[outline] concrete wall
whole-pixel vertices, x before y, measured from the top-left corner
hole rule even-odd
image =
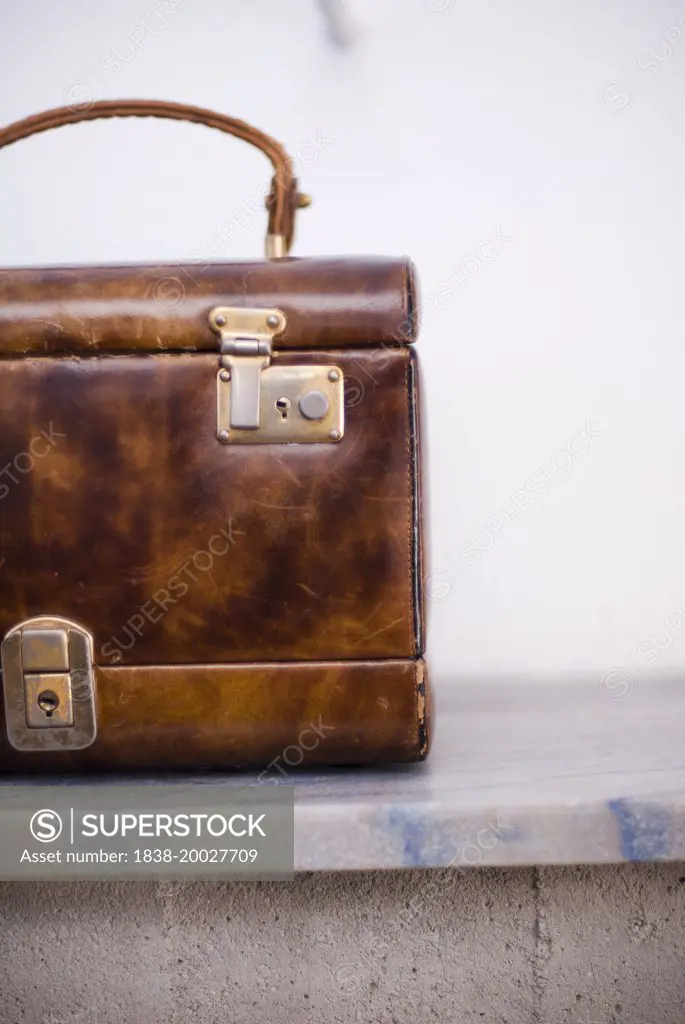
[[[420,1021],[489,1024],[684,1024],[685,1008],[682,931],[685,920],[685,865],[631,865],[618,868],[451,872],[426,871],[299,876],[293,884],[3,884],[0,888],[0,1024],[226,1024],[289,1024],[361,1021],[377,1024],[416,1024]]]

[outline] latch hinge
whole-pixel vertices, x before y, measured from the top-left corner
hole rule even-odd
[[[220,334],[220,364],[225,373],[219,380],[232,381],[229,430],[256,430],[260,424],[261,372],[270,365],[273,336],[283,330],[286,321],[283,313],[275,309],[264,309],[217,307],[210,312],[210,325]]]
[[[287,317],[277,308],[257,308],[215,307],[209,314],[210,326],[220,335],[220,367],[217,380],[217,438],[224,444],[299,443],[338,442],[344,434],[344,395],[342,370],[335,365],[271,365],[273,338],[284,330]]]

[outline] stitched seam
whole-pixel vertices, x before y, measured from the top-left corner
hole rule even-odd
[[[418,623],[416,610],[414,570],[416,561],[415,556],[414,520],[417,513],[413,462],[414,458],[414,441],[412,427],[412,373],[411,356],[409,352],[404,352],[407,363],[405,380],[407,403],[407,434],[406,449],[407,483],[409,496],[407,522],[408,560],[408,618],[411,623],[411,650],[412,656],[416,656],[418,649]]]

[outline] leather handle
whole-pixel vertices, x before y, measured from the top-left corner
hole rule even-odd
[[[271,137],[243,121],[200,107],[164,101],[121,100],[117,101],[100,101],[86,106],[72,107],[67,106],[42,112],[0,129],[0,148],[45,131],[71,124],[104,118],[123,117],[157,117],[198,123],[228,133],[257,147],[268,157],[274,168],[271,191],[266,200],[268,212],[268,231],[266,239],[266,257],[285,256],[292,245],[296,209],[309,203],[308,197],[298,194],[291,159],[281,144]]]

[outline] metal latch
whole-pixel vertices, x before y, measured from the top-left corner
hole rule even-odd
[[[220,367],[217,378],[217,438],[223,444],[298,443],[328,443],[340,441],[344,432],[344,384],[342,370],[334,365],[271,365],[273,337],[285,329],[286,318],[282,311],[272,308],[215,307],[209,314],[210,325],[220,336]]]
[[[69,620],[56,617],[37,617],[20,623],[7,634],[2,644],[1,654],[6,723],[9,741],[14,748],[21,751],[73,750],[88,747],[95,739],[97,732],[92,646],[92,635],[83,627]]]

